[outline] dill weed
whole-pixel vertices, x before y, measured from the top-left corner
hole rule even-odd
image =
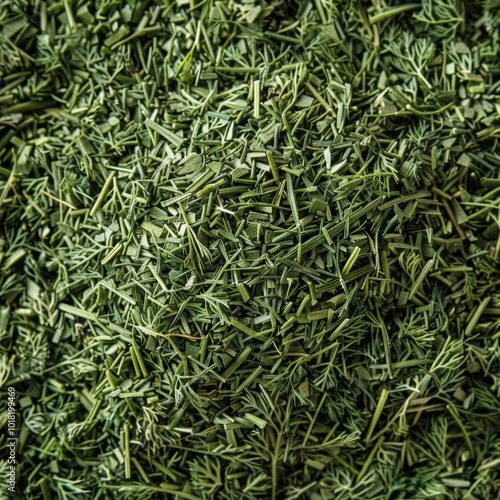
[[[444,1],[385,5],[366,2],[178,2],[165,3],[7,2],[0,14],[0,346],[2,387],[15,387],[18,404],[18,486],[26,498],[64,497],[209,499],[494,498],[498,495],[498,355],[499,277],[498,16],[495,2]]]

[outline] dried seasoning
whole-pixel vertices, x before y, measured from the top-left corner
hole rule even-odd
[[[500,243],[500,75],[498,1],[424,0],[416,3],[258,0],[104,2],[18,0],[4,2],[0,9],[0,340],[1,422],[6,422],[7,387],[15,388],[17,400],[17,478],[23,498],[306,499],[494,499],[499,495]]]

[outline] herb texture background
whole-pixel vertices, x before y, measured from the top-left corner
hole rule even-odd
[[[6,475],[7,386],[16,390],[19,499],[184,499],[199,500],[498,499],[500,494],[500,145],[499,1],[425,0],[409,4],[391,0],[89,1],[0,1],[0,446],[0,474]]]

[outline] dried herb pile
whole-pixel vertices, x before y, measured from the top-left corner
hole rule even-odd
[[[497,499],[500,492],[500,112],[499,1],[426,0],[414,3],[324,0],[158,1],[2,1],[0,5],[0,421],[6,429],[7,386],[17,389],[19,498],[36,499],[326,499]]]

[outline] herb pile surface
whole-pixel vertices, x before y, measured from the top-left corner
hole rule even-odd
[[[500,348],[500,78],[498,1],[426,0],[414,3],[321,0],[309,1],[168,1],[106,2],[17,0],[0,4],[0,372],[2,428],[6,428],[7,386],[17,390],[18,487],[25,499],[146,498],[239,500],[266,499],[496,499],[500,493]]]

